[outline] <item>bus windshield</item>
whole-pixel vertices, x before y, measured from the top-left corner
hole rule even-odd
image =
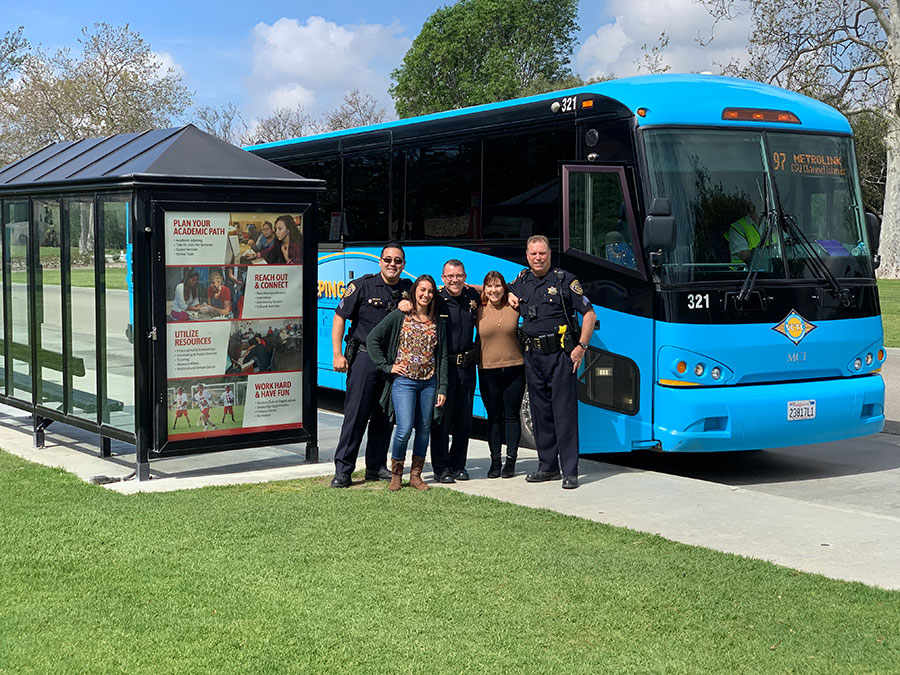
[[[664,285],[708,281],[743,281],[752,270],[758,280],[814,279],[823,281],[822,264],[837,278],[873,278],[873,267],[865,233],[863,213],[850,137],[765,131],[724,130],[652,129],[645,131],[651,197],[669,198],[677,229],[677,247],[663,256],[661,278]]]

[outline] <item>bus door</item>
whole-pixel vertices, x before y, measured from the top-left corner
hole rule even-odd
[[[563,268],[576,275],[597,313],[597,324],[588,350],[578,373],[580,453],[619,452],[652,446],[653,294],[640,248],[635,214],[634,179],[630,166],[567,163],[562,166],[562,223],[560,261]]]

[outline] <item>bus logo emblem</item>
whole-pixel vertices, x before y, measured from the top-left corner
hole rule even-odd
[[[801,341],[818,326],[804,319],[796,310],[792,310],[779,324],[773,327],[776,332],[780,333],[789,339],[796,345]]]

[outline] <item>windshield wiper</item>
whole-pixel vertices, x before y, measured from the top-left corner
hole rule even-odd
[[[762,249],[770,247],[769,236],[771,230],[772,218],[772,213],[769,208],[768,189],[768,183],[764,172],[762,185],[757,183],[763,202],[763,219],[766,224],[758,244],[752,251],[748,263],[749,271],[736,298],[736,302],[742,302],[748,299],[757,279],[758,271],[757,261]]]
[[[844,307],[849,307],[851,300],[850,292],[840,284],[812,243],[796,222],[795,217],[784,213],[779,191],[775,180],[773,178],[773,188],[779,219],[785,228],[808,254],[804,261],[809,267],[814,275],[819,275],[828,283],[835,298],[839,300]]]

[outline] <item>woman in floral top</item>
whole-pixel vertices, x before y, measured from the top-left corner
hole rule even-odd
[[[406,451],[415,428],[410,485],[423,491],[430,487],[421,479],[433,418],[439,415],[446,399],[448,362],[446,344],[446,331],[443,318],[437,316],[435,305],[436,286],[432,276],[423,275],[416,279],[412,287],[413,307],[408,313],[396,309],[370,332],[365,345],[376,367],[392,376],[380,401],[390,415],[393,409],[396,420],[391,456],[392,460],[390,491],[398,491],[401,487]]]

